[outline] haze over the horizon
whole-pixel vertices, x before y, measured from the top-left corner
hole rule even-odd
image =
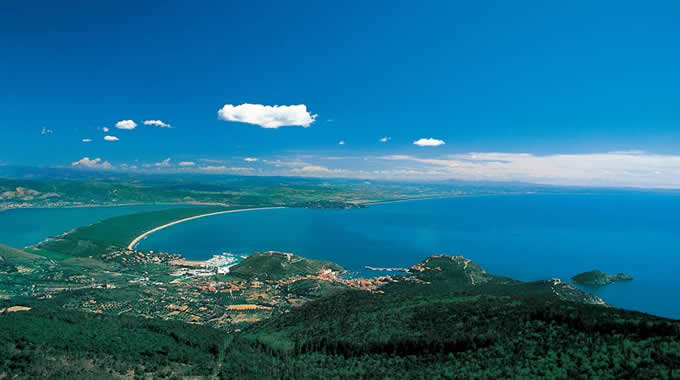
[[[124,171],[220,173],[418,180],[452,179],[532,182],[546,184],[680,188],[680,96],[680,55],[677,22],[680,4],[672,1],[647,4],[628,2],[496,2],[462,3],[434,1],[415,6],[412,2],[327,3],[310,1],[245,3],[203,2],[198,6],[172,0],[161,6],[128,1],[75,3],[39,1],[30,3],[8,2],[0,5],[0,164],[87,168]]]

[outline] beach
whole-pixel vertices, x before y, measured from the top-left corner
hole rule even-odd
[[[221,211],[203,214],[190,217],[171,222],[157,227],[143,233],[130,242],[131,243],[126,247],[131,250],[143,239],[147,236],[153,233],[171,226],[188,221],[215,215],[240,212],[261,210],[280,209],[285,207],[262,207],[258,208],[250,208],[230,210]]]

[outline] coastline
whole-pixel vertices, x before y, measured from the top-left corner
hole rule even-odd
[[[171,226],[191,220],[202,218],[215,215],[240,212],[262,210],[277,209],[281,209],[286,207],[278,206],[274,206],[272,207],[248,208],[221,211],[198,215],[174,221],[154,228],[145,232],[138,236],[132,241],[128,244],[127,249],[133,250],[136,245],[147,236],[153,233]]]
[[[423,197],[408,198],[391,200],[376,201],[372,201],[359,204],[367,206],[386,204],[414,201],[425,200],[441,199],[445,199],[461,197],[463,195],[444,195],[446,196]]]
[[[183,202],[132,202],[134,203],[96,204],[68,205],[56,206],[52,207],[48,206],[34,206],[34,205],[23,207],[10,207],[6,208],[4,207],[0,208],[0,212],[12,210],[31,209],[67,209],[90,208],[118,207],[135,206],[157,205],[180,206],[185,205],[189,206],[196,205],[203,206],[201,205],[210,206],[227,206],[226,204],[218,203]]]

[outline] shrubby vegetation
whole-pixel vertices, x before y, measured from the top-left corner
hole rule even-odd
[[[132,377],[173,378],[185,376],[199,376],[229,379],[294,379],[377,378],[384,379],[505,378],[608,379],[637,378],[663,379],[680,378],[680,322],[584,302],[591,301],[583,293],[555,281],[526,283],[492,275],[463,257],[435,256],[414,267],[410,273],[382,288],[384,294],[324,287],[324,281],[310,279],[287,285],[289,294],[322,294],[326,296],[233,333],[187,323],[80,312],[66,309],[60,297],[76,297],[85,303],[93,290],[84,289],[62,294],[50,300],[27,299],[24,305],[34,308],[28,311],[0,312],[0,378],[75,377]],[[248,259],[239,276],[263,277],[266,270],[276,276],[329,267],[328,263],[275,254],[263,254]],[[135,289],[129,288],[107,293],[111,299],[99,296],[101,303],[136,297]],[[0,310],[21,301],[0,301]]]
[[[152,320],[122,316],[114,317],[95,314],[38,307],[28,311],[0,314],[0,379],[7,375],[23,378],[117,377],[126,374],[138,375],[153,374],[155,378],[185,375],[209,375],[213,369],[224,340],[223,333],[215,329],[178,322]]]
[[[538,298],[517,299],[509,297],[451,295],[430,297],[378,295],[361,292],[348,292],[308,304],[279,318],[264,322],[233,338],[227,349],[222,370],[222,378],[268,378],[313,379],[344,378],[512,378],[516,377],[577,379],[582,378],[677,378],[680,374],[680,331],[677,323],[638,313],[597,306]]]

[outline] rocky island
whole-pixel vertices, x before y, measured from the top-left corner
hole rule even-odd
[[[576,275],[571,278],[576,283],[582,285],[586,285],[601,286],[608,285],[614,282],[623,281],[629,281],[633,280],[633,277],[627,274],[623,273],[619,273],[612,275],[603,272],[598,270],[593,270]]]

